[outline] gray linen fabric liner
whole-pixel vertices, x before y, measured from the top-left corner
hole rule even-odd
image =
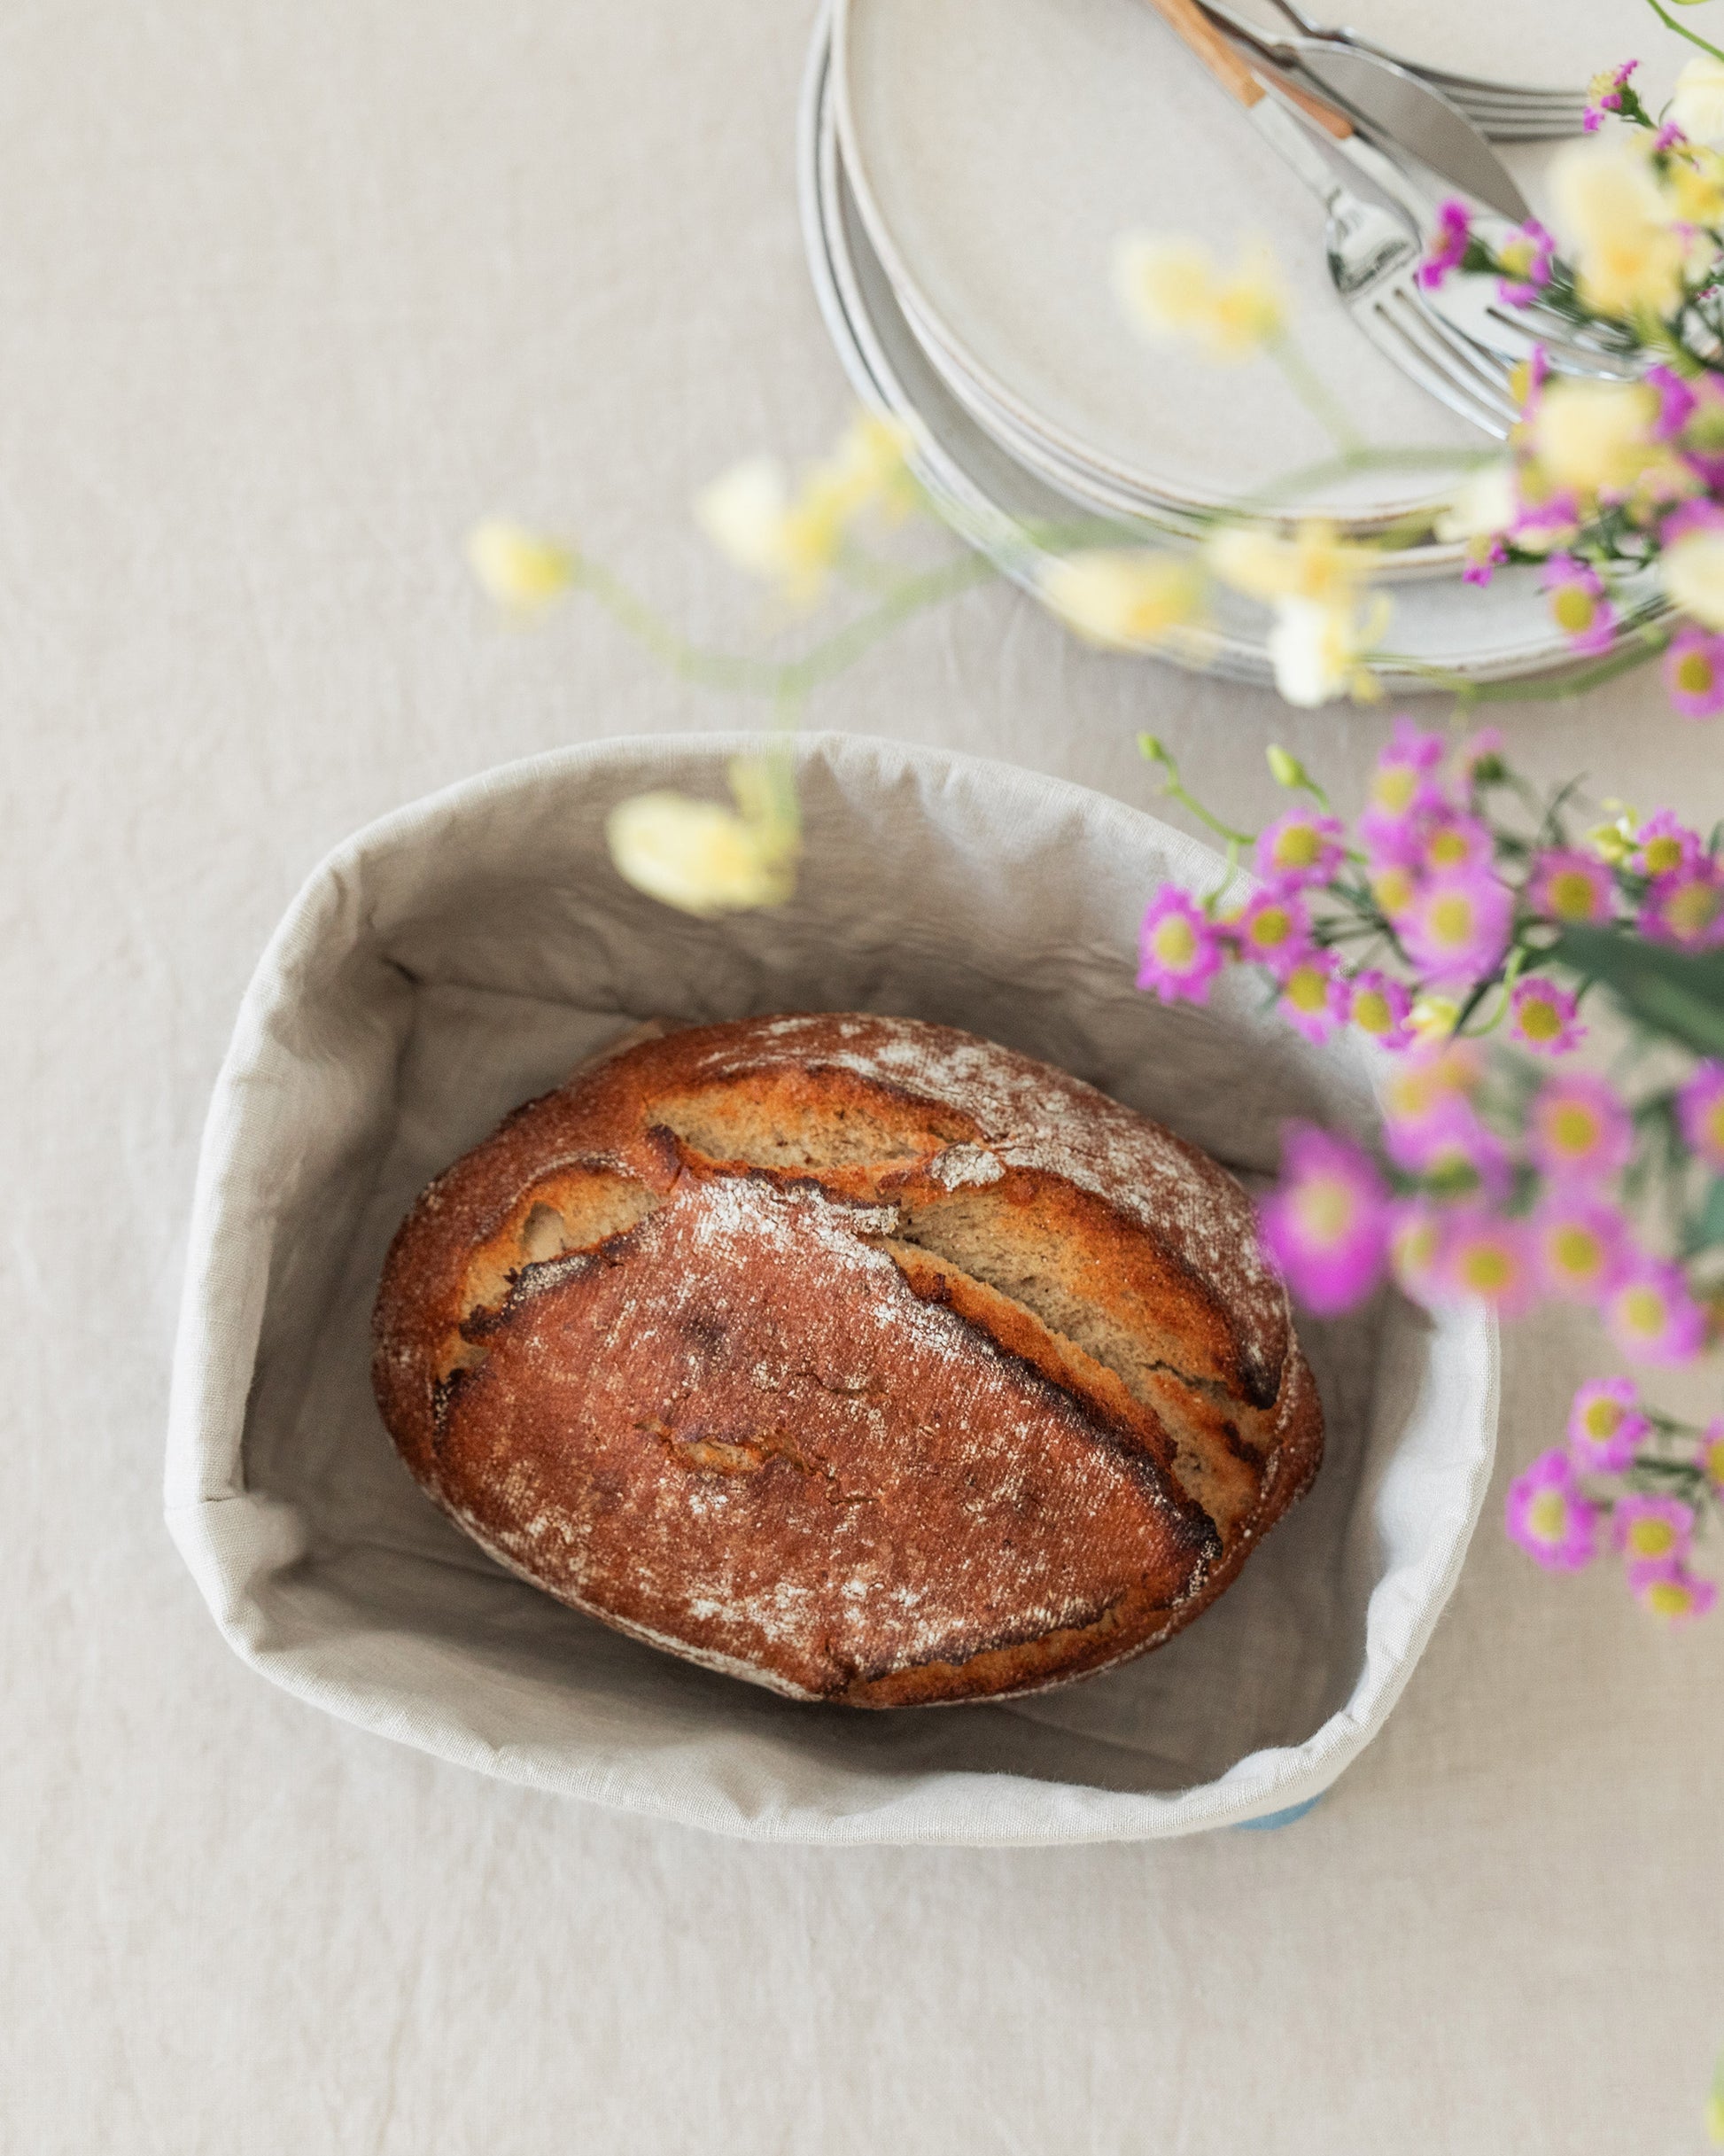
[[[369,1318],[383,1253],[405,1209],[432,1174],[625,1025],[651,1016],[691,1022],[796,1008],[868,1008],[951,1023],[1064,1066],[1208,1148],[1248,1180],[1271,1169],[1287,1115],[1369,1122],[1371,1062],[1359,1048],[1312,1050],[1233,982],[1204,1010],[1163,1008],[1132,985],[1136,922],[1158,879],[1212,889],[1218,857],[1146,815],[1077,787],[972,758],[850,736],[807,736],[796,746],[808,852],[795,900],[773,912],[699,922],[632,891],[608,862],[602,823],[617,799],[656,785],[722,795],[724,762],[757,736],[616,740],[531,759],[457,786],[373,824],[328,858],[289,910],[245,995],[203,1141],[170,1415],[165,1503],[172,1532],[227,1640],[269,1678],[351,1722],[503,1779],[744,1836],[825,1842],[1044,1844],[1173,1836],[1262,1817],[1318,1794],[1382,1725],[1455,1582],[1491,1469],[1498,1398],[1494,1327],[1471,1309],[1432,1319],[1391,1295],[1347,1322],[1301,1325],[1326,1405],[1328,1452],[1319,1480],[1210,1612],[1167,1646],[1114,1673],[1014,1703],[876,1713],[801,1705],[674,1660],[567,1609],[501,1570],[431,1506],[396,1460],[369,1392]]]

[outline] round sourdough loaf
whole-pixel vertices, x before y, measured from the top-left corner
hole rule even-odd
[[[500,1561],[563,1600],[653,1645],[796,1698],[881,1708],[1021,1694],[1112,1666],[1164,1640],[1213,1599],[1317,1468],[1323,1416],[1279,1281],[1261,1255],[1249,1199],[1218,1165],[1163,1129],[1055,1069],[948,1027],[884,1016],[834,1014],[756,1018],[667,1033],[647,1028],[514,1115],[423,1192],[392,1242],[376,1310],[374,1382],[384,1420],[408,1467],[439,1505]]]

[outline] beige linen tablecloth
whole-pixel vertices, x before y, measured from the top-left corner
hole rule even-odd
[[[473,598],[459,558],[466,526],[498,506],[566,526],[702,632],[742,640],[757,604],[687,532],[689,488],[743,450],[816,451],[846,409],[799,261],[791,141],[806,11],[754,4],[353,8],[27,0],[8,15],[0,80],[0,624],[9,728],[6,1258],[14,1337],[1,1596],[9,1715],[0,1760],[0,2147],[36,2156],[241,2156],[973,2151],[1600,2152],[1691,2149],[1723,2013],[1724,1628],[1669,1636],[1641,1620],[1611,1575],[1548,1583],[1486,1525],[1436,1638],[1385,1735],[1309,1818],[1282,1832],[1047,1854],[743,1847],[501,1786],[355,1732],[273,1692],[223,1648],[159,1519],[166,1374],[197,1131],[243,983],[289,895],[326,847],[375,813],[482,767],[565,741],[746,718],[678,686],[588,613],[512,634]],[[1269,810],[1261,751],[1272,738],[1356,780],[1385,721],[1345,712],[1293,717],[1265,697],[1079,650],[1020,597],[991,588],[916,627],[821,697],[822,724],[948,742],[1148,800],[1132,734],[1150,725],[1177,745],[1196,783],[1242,818]],[[1641,681],[1581,704],[1508,712],[1526,761],[1709,819],[1724,808],[1718,734],[1682,727]],[[1540,1321],[1509,1343],[1500,1481],[1554,1431],[1572,1383],[1605,1359],[1579,1325]]]

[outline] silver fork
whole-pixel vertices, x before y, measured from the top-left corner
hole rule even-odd
[[[1347,45],[1386,59],[1425,76],[1467,115],[1484,133],[1500,139],[1547,139],[1581,132],[1587,99],[1587,90],[1525,88],[1422,66],[1345,27],[1319,23],[1293,0],[1272,0],[1277,10],[1304,36]],[[1259,27],[1247,17],[1239,17],[1239,27],[1255,31]]]
[[[1152,4],[1241,106],[1262,136],[1322,201],[1327,218],[1325,245],[1330,274],[1339,298],[1364,335],[1410,379],[1484,432],[1502,440],[1519,416],[1503,362],[1481,350],[1432,311],[1416,279],[1424,250],[1413,221],[1402,211],[1359,194],[1307,128],[1321,129],[1340,150],[1354,142],[1355,131],[1347,117],[1295,88],[1278,86],[1274,94],[1193,0],[1152,0]]]

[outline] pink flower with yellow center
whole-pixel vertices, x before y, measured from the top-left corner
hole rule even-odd
[[[1512,894],[1493,874],[1473,870],[1433,878],[1420,890],[1407,910],[1401,925],[1402,938],[1410,958],[1426,982],[1440,987],[1459,983],[1470,983],[1492,974],[1508,947],[1513,912]]]
[[[1411,1000],[1402,983],[1375,969],[1363,969],[1351,977],[1349,984],[1348,1016],[1350,1023],[1374,1039],[1381,1047],[1396,1052],[1407,1048],[1414,1037],[1407,1023]]]
[[[1425,1197],[1398,1200],[1391,1209],[1389,1232],[1389,1264],[1395,1280],[1406,1295],[1429,1307],[1439,1300],[1440,1283],[1438,1269],[1443,1239],[1443,1208]]]
[[[1599,1512],[1581,1491],[1566,1452],[1553,1447],[1539,1456],[1510,1486],[1505,1506],[1505,1527],[1510,1537],[1546,1569],[1573,1572],[1585,1567],[1596,1554]]]
[[[1570,1455],[1580,1469],[1600,1473],[1619,1473],[1631,1463],[1642,1441],[1650,1434],[1650,1423],[1639,1408],[1636,1389],[1629,1378],[1615,1378],[1582,1384],[1573,1397],[1567,1428]]]
[[[1695,1516],[1690,1507],[1675,1498],[1631,1492],[1621,1497],[1615,1505],[1611,1522],[1613,1547],[1628,1561],[1630,1586],[1637,1584],[1636,1572],[1648,1566],[1661,1570],[1684,1563],[1691,1551]]]
[[[1318,1044],[1327,1039],[1347,1018],[1348,998],[1347,984],[1339,973],[1334,958],[1327,953],[1315,952],[1298,959],[1281,974],[1281,992],[1276,1007],[1282,1016],[1308,1039]]]
[[[1371,1293],[1382,1277],[1386,1252],[1389,1215],[1388,1194],[1376,1165],[1358,1144],[1312,1125],[1294,1123],[1285,1132],[1280,1183],[1262,1204],[1260,1217],[1263,1243],[1296,1296],[1314,1312],[1324,1316],[1348,1309]]]
[[[1483,1077],[1483,1055],[1477,1041],[1450,1039],[1433,1047],[1421,1043],[1387,1075],[1383,1089],[1386,1115],[1393,1120],[1409,1125],[1437,1112],[1445,1102],[1456,1097],[1469,1097],[1478,1087]]]
[[[1453,1195],[1479,1187],[1496,1198],[1505,1195],[1512,1179],[1511,1163],[1505,1144],[1480,1121],[1465,1097],[1449,1096],[1428,1113],[1408,1122],[1391,1117],[1386,1120],[1384,1141],[1394,1164]]]
[[[1640,64],[1633,59],[1594,76],[1589,82],[1583,114],[1583,128],[1588,133],[1598,131],[1607,113],[1620,112],[1623,104],[1622,92]]]
[[[1680,1128],[1690,1149],[1715,1173],[1724,1174],[1724,1064],[1709,1059],[1701,1062],[1677,1094],[1676,1107]]]
[[[1641,874],[1656,880],[1695,865],[1705,858],[1705,849],[1698,834],[1681,822],[1669,810],[1658,810],[1641,826],[1634,839],[1633,865]]]
[[[1568,1071],[1546,1079],[1531,1105],[1527,1125],[1528,1148],[1534,1164],[1553,1179],[1601,1181],[1617,1175],[1633,1156],[1634,1131],[1630,1115],[1615,1089],[1603,1078],[1587,1071]]]
[[[1549,601],[1552,618],[1573,653],[1592,657],[1609,651],[1614,640],[1617,615],[1602,580],[1590,565],[1567,554],[1552,555],[1545,568],[1542,585]]]
[[[1607,1331],[1619,1349],[1632,1359],[1650,1364],[1680,1365],[1694,1360],[1705,1345],[1705,1315],[1689,1293],[1681,1271],[1671,1263],[1642,1257],[1627,1267],[1604,1296],[1602,1312]]]
[[[1655,881],[1651,885],[1638,919],[1638,926],[1649,938],[1689,950],[1710,950],[1724,941],[1724,880],[1714,860],[1705,858]]]
[[[1312,952],[1309,916],[1302,900],[1293,891],[1271,888],[1255,894],[1224,926],[1240,957],[1266,966],[1277,979],[1284,979],[1290,968]]]
[[[1471,213],[1464,203],[1451,197],[1440,203],[1436,226],[1427,253],[1417,270],[1417,281],[1425,289],[1437,289],[1450,273],[1463,267],[1472,241]]]
[[[1696,720],[1711,719],[1724,710],[1724,638],[1697,627],[1689,627],[1675,635],[1665,656],[1662,673],[1671,705],[1680,717]]]
[[[1418,876],[1410,863],[1396,860],[1386,860],[1372,868],[1368,876],[1369,887],[1373,899],[1385,916],[1393,922],[1398,922],[1409,908],[1417,894]]]
[[[1291,887],[1328,882],[1345,860],[1344,825],[1335,817],[1295,809],[1266,828],[1255,842],[1254,860],[1258,872],[1269,880]]]
[[[1361,834],[1370,844],[1391,839],[1411,818],[1445,807],[1441,788],[1435,775],[1444,756],[1443,737],[1420,731],[1408,718],[1397,718],[1390,741],[1378,757],[1368,786],[1368,806],[1358,824]]]
[[[1535,219],[1530,219],[1498,243],[1495,250],[1500,269],[1505,273],[1498,287],[1499,295],[1507,306],[1527,306],[1549,282],[1555,253],[1554,237]]]
[[[1489,829],[1477,818],[1449,813],[1433,819],[1418,831],[1419,863],[1427,874],[1446,875],[1466,869],[1488,868],[1494,860],[1495,842]]]
[[[1555,1055],[1571,1051],[1585,1036],[1587,1029],[1579,1020],[1573,994],[1544,978],[1534,977],[1518,983],[1511,999],[1511,1035],[1534,1054]]]
[[[1477,1298],[1507,1319],[1523,1314],[1536,1301],[1538,1283],[1527,1233],[1522,1222],[1496,1215],[1481,1205],[1453,1209],[1445,1220],[1436,1272],[1439,1292],[1446,1297]]]
[[[1627,1225],[1619,1211],[1581,1189],[1558,1187],[1534,1212],[1530,1225],[1545,1291],[1565,1300],[1594,1304],[1615,1284],[1628,1258]]]
[[[1207,1000],[1210,981],[1220,968],[1224,955],[1220,935],[1194,900],[1175,886],[1163,886],[1145,911],[1141,931],[1138,986],[1169,1002],[1183,1000],[1200,1004]]]
[[[1698,1446],[1697,1463],[1715,1490],[1724,1494],[1724,1418],[1716,1418],[1701,1433]]]
[[[1639,1583],[1633,1583],[1639,1601],[1652,1614],[1671,1623],[1681,1623],[1708,1615],[1719,1599],[1716,1583],[1689,1572],[1684,1565],[1664,1568],[1648,1567]]]
[[[1537,855],[1526,889],[1527,902],[1543,917],[1563,923],[1594,924],[1609,922],[1614,915],[1615,886],[1609,868],[1595,857],[1574,850],[1550,850]]]

